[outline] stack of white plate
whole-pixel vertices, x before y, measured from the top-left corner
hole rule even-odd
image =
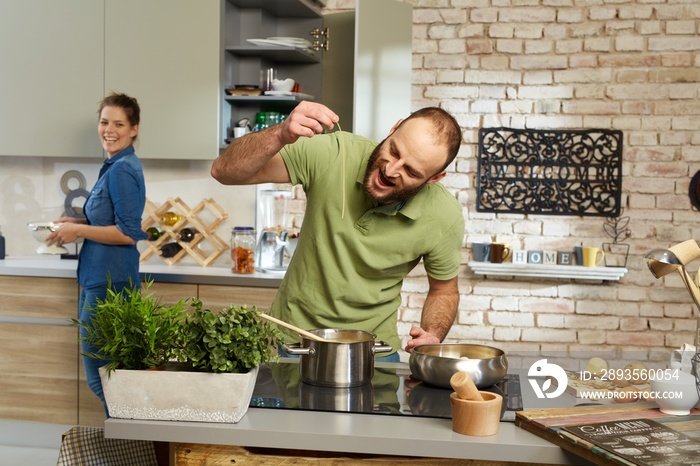
[[[293,47],[299,49],[305,50],[310,52],[313,51],[311,42],[305,39],[296,37],[269,37],[265,39],[248,39],[247,42],[260,46],[280,46]]]

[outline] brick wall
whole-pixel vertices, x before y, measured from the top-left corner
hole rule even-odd
[[[551,354],[567,350],[573,356],[597,353],[610,357],[667,362],[670,351],[684,342],[693,343],[696,311],[678,276],[655,280],[642,259],[651,248],[666,247],[698,236],[699,212],[690,205],[687,193],[691,177],[700,167],[700,3],[696,0],[413,0],[413,108],[437,104],[453,113],[464,130],[464,144],[444,183],[463,204],[467,227],[460,280],[461,297],[458,318],[446,341],[492,344],[514,355]],[[631,223],[629,273],[618,282],[597,282],[563,279],[484,278],[474,275],[466,265],[471,256],[471,240],[486,235],[526,250],[555,245],[560,250],[579,244],[599,246],[610,239],[603,232],[601,217],[566,217],[477,213],[474,207],[478,128],[496,126],[525,128],[610,128],[624,131],[623,205]],[[420,266],[405,281],[399,327],[404,336],[419,319],[427,284]],[[355,0],[328,0],[327,11],[354,8]]]

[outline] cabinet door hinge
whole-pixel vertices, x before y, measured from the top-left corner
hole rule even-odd
[[[329,30],[327,27],[322,29],[315,28],[310,31],[310,35],[315,39],[312,44],[313,50],[318,51],[322,49],[325,51],[329,51],[329,41],[330,37],[329,34]]]

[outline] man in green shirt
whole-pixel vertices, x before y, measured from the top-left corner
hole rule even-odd
[[[380,143],[345,132],[322,134],[325,128],[332,129],[338,120],[337,114],[321,104],[301,102],[285,121],[268,129],[235,139],[212,166],[212,176],[223,184],[291,183],[302,185],[307,197],[306,210],[297,248],[270,311],[271,315],[305,329],[340,328],[370,331],[397,350],[401,343],[397,330],[397,311],[400,304],[403,279],[422,259],[428,278],[428,289],[419,326],[411,329],[406,351],[422,344],[439,343],[445,338],[455,319],[459,297],[457,281],[464,230],[464,221],[461,206],[438,181],[446,175],[445,169],[455,157],[461,142],[461,130],[452,116],[437,107],[422,109],[397,122],[386,139]],[[298,341],[298,335],[283,330],[286,341]]]

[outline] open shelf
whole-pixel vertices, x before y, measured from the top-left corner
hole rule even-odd
[[[243,57],[261,57],[276,63],[303,63],[312,64],[321,62],[320,53],[316,53],[292,47],[280,46],[256,46],[242,45],[240,46],[226,46],[226,51],[236,56]]]
[[[304,100],[308,100],[312,101],[315,100],[314,96],[306,94],[295,93],[292,95],[271,95],[249,96],[238,96],[228,95],[224,98],[227,102],[240,104],[245,103],[257,103],[274,102],[279,104],[282,103],[287,103],[295,105]]]
[[[593,280],[618,280],[624,276],[627,272],[627,268],[621,267],[590,267],[570,265],[545,265],[541,264],[497,263],[470,261],[467,265],[475,274],[497,276],[513,276],[547,278],[567,278]]]

